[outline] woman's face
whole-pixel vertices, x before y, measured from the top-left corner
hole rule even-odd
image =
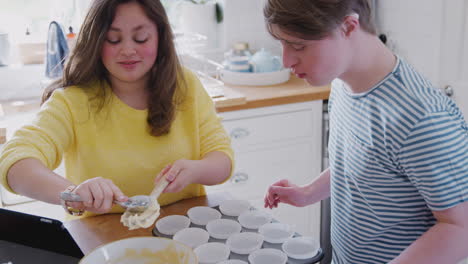
[[[344,71],[346,67],[347,50],[348,48],[344,38],[341,35],[339,30],[333,33],[329,36],[323,39],[317,40],[305,40],[288,34],[283,31],[277,26],[273,24],[272,28],[274,33],[279,39],[282,45],[283,51],[283,63],[285,67],[290,68],[297,77],[304,79],[310,84],[316,86],[328,85],[334,79],[340,76]]]
[[[150,70],[154,64],[157,56],[158,44],[158,35],[157,26],[148,18],[140,5],[134,2],[122,4],[117,7],[115,17],[109,30],[107,33],[106,38],[101,51],[102,62],[110,74],[111,81],[120,81],[130,83],[145,81],[148,79]]]

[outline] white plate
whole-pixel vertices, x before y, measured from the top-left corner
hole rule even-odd
[[[230,216],[238,216],[242,213],[249,210],[251,206],[249,202],[245,200],[226,200],[221,203],[219,207],[221,212],[225,215]]]
[[[261,248],[264,239],[262,235],[257,233],[251,232],[243,232],[241,233],[233,234],[227,239],[226,244],[232,252],[239,254],[249,254],[254,251]]]
[[[248,259],[250,264],[286,264],[288,258],[286,254],[282,251],[277,249],[271,248],[262,248],[264,249],[259,249],[249,254]]]
[[[290,77],[290,69],[284,69],[279,71],[273,72],[258,73],[244,72],[236,72],[223,69],[220,72],[220,76],[221,80],[227,84],[236,85],[258,86],[262,86],[273,85],[283,83],[288,81]]]
[[[197,225],[205,225],[209,222],[213,220],[221,218],[221,213],[215,209],[205,206],[197,206],[189,209],[187,213],[188,217],[190,218],[191,222]]]
[[[241,225],[237,222],[233,220],[227,219],[217,219],[210,221],[206,226],[206,228],[211,237],[218,239],[226,239],[231,235],[235,233],[240,233],[241,229],[242,229]]]
[[[306,259],[311,258],[317,255],[319,247],[319,243],[311,237],[295,237],[289,239],[282,244],[282,249],[289,257],[297,259]]]
[[[246,228],[251,229],[257,229],[261,226],[272,221],[272,216],[269,214],[261,210],[249,210],[251,211],[246,211],[239,215],[238,220],[241,225]]]
[[[229,259],[231,260],[227,260],[217,263],[220,264],[248,264],[248,263],[242,260],[234,259]]]
[[[181,215],[170,215],[160,219],[156,222],[156,227],[159,232],[165,235],[173,235],[180,230],[186,228],[188,228],[190,224],[190,220],[188,217]]]
[[[294,232],[291,227],[287,224],[281,223],[268,223],[266,224],[265,224],[260,227],[258,232],[264,236],[265,241],[272,243],[282,243],[293,236]]]
[[[230,254],[230,250],[229,250],[228,246],[223,243],[213,242],[209,243],[203,244],[194,249],[195,254],[198,256],[199,263],[203,264],[207,263],[205,264],[217,263],[221,261],[227,260]]]
[[[179,231],[174,235],[173,239],[180,242],[185,244],[192,248],[194,248],[198,247],[198,246],[208,242],[209,238],[209,236],[208,232],[203,229],[199,228],[186,228]]]
[[[196,255],[192,249],[183,244],[170,239],[154,237],[133,237],[112,242],[96,248],[83,258],[81,259],[80,264],[84,264],[107,263],[111,264],[130,263],[175,263],[180,264],[185,263],[184,258],[188,259],[188,263],[198,263]],[[171,257],[171,259],[166,258]]]

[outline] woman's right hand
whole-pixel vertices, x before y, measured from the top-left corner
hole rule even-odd
[[[264,207],[272,209],[277,207],[279,203],[284,203],[299,207],[302,207],[308,205],[306,201],[306,197],[305,188],[294,184],[290,182],[287,179],[283,179],[274,183],[269,187],[264,199]]]
[[[96,177],[85,181],[78,185],[73,191],[73,193],[78,194],[83,201],[81,202],[67,202],[68,206],[80,210],[84,210],[100,214],[109,212],[112,207],[114,199],[123,202],[129,200],[116,185],[110,179],[106,179],[101,177]]]

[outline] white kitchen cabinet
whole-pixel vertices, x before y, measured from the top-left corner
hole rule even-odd
[[[207,187],[208,192],[220,190],[227,191],[238,198],[249,200],[256,208],[263,208],[263,198],[269,185],[279,179],[286,178],[299,185],[308,183],[318,176],[321,169],[322,101],[305,102],[221,113],[224,125],[231,138],[236,161],[234,174],[231,179],[222,185]],[[295,227],[296,231],[304,235],[310,235],[318,239],[320,234],[320,204],[299,208],[283,204],[272,210],[273,216],[279,221],[290,224]]]
[[[377,1],[379,31],[387,35],[388,45],[393,51],[405,58],[427,77],[437,87],[443,89],[450,85],[451,89],[446,90],[458,104],[466,117],[468,117],[468,72],[468,0],[453,0],[449,1],[439,0],[415,0],[411,1],[401,0]]]

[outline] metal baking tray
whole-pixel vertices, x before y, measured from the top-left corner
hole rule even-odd
[[[296,259],[288,257],[287,264],[307,264],[318,263],[324,256],[323,250],[319,247],[317,255],[312,258],[306,259]],[[231,252],[229,258],[230,259],[237,259],[245,261],[248,263],[248,255],[243,255]],[[262,247],[263,248],[273,248],[277,249],[282,250],[282,244],[275,244],[264,241]],[[158,231],[155,226],[152,231],[153,235],[158,237],[162,237],[172,239],[173,236],[164,235]],[[223,219],[229,219],[233,220],[238,221],[237,217],[228,216],[223,214],[221,212],[219,209],[219,205],[211,208],[218,210],[221,214]],[[210,236],[208,242],[215,242],[226,243],[226,239],[217,239]],[[242,226],[241,232],[258,232],[258,229],[248,229]],[[189,227],[194,227],[201,228],[206,230],[206,226],[196,225],[191,222]],[[299,233],[295,233],[294,237],[301,236]],[[278,222],[277,220],[273,219],[272,222]],[[252,209],[255,210],[255,208]]]

